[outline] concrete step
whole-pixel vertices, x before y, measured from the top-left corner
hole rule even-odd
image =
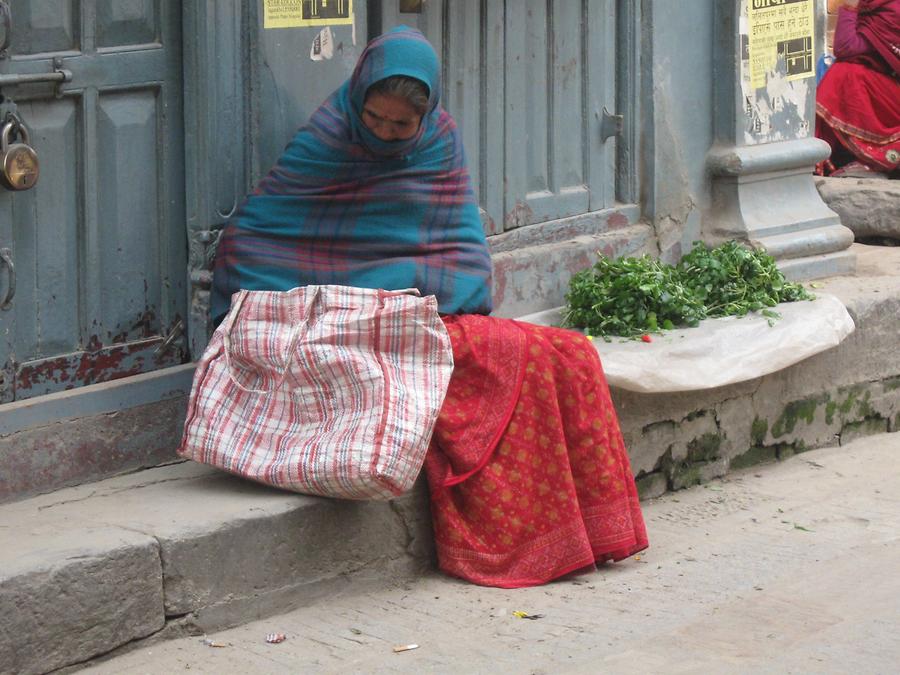
[[[350,502],[303,496],[271,489],[186,461],[0,506],[0,673],[40,673],[85,661],[139,640],[210,631],[300,607],[325,594],[380,585],[411,577],[432,564],[432,547],[425,489],[421,483],[405,497],[389,502]]]

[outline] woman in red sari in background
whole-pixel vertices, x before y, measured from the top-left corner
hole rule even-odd
[[[816,136],[828,142],[832,148],[831,159],[819,170],[826,175],[856,168],[891,174],[897,172],[900,165],[900,0],[845,0],[840,8],[834,39],[835,62],[828,70],[817,90],[817,113]],[[852,166],[855,161],[863,166]]]

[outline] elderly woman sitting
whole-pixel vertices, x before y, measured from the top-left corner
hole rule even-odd
[[[226,314],[232,294],[240,289],[284,291],[298,286],[331,284],[392,290],[413,287],[436,297],[452,344],[455,367],[426,462],[439,564],[445,572],[482,584],[509,588],[539,584],[599,562],[622,559],[648,546],[633,476],[597,352],[581,333],[491,317],[491,263],[455,120],[440,106],[440,66],[433,48],[417,30],[397,29],[370,42],[349,80],[318,108],[225,228],[217,253],[212,304],[216,322]]]
[[[827,175],[842,175],[852,172],[878,172],[896,175],[900,166],[900,0],[842,0],[834,40],[835,63],[829,68],[817,91],[817,113],[816,136],[828,142],[832,148],[832,158],[820,167],[820,173]]]

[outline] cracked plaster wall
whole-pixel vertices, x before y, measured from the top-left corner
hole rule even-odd
[[[706,155],[713,142],[713,54],[709,46],[713,44],[713,7],[704,3],[674,3],[663,0],[648,0],[644,3],[645,27],[644,39],[652,43],[652,55],[643,66],[645,114],[648,118],[642,133],[653,137],[649,149],[645,144],[644,197],[645,215],[655,227],[661,259],[674,263],[700,236],[702,219],[709,206],[709,182],[706,172]]]

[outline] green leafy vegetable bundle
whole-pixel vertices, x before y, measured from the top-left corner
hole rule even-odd
[[[566,298],[565,325],[586,330],[592,335],[634,337],[680,326],[694,326],[706,317],[742,316],[751,311],[760,311],[772,320],[779,315],[770,308],[779,303],[813,298],[800,284],[788,282],[777,268],[774,259],[763,251],[749,249],[732,240],[713,249],[700,242],[675,266],[668,265],[646,255],[638,258],[626,257],[614,260],[601,256],[594,266],[573,276]]]

